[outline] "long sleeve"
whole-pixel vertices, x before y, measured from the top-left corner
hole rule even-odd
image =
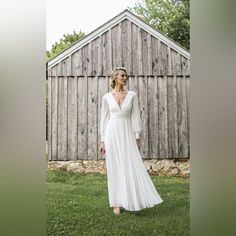
[[[109,106],[104,96],[103,95],[102,100],[101,114],[100,125],[100,130],[101,138],[101,142],[104,142],[105,136],[105,130],[110,117],[109,110]]]
[[[133,95],[132,106],[131,121],[133,130],[135,134],[136,139],[140,138],[140,134],[142,130],[141,123],[140,111],[138,101],[138,97],[136,93],[135,93],[134,97]]]

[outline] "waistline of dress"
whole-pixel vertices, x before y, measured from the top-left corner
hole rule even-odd
[[[123,115],[114,115],[110,116],[110,119],[120,119],[121,118],[130,119],[130,115],[126,115],[122,114]]]

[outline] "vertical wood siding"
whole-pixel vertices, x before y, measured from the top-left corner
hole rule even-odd
[[[67,82],[68,80],[68,93],[67,97],[68,107],[68,128],[67,126],[68,132],[68,156],[70,160],[76,160],[77,158],[77,151],[78,147],[77,143],[77,139],[78,133],[77,135],[78,130],[77,129],[78,125],[77,114],[77,91],[77,81],[76,77],[68,77]]]
[[[139,105],[141,113],[142,125],[142,143],[141,154],[143,158],[190,158],[190,117],[189,113],[190,105],[190,60],[181,55],[170,47],[144,30],[128,20],[124,20],[87,44],[48,70],[48,126],[49,160],[103,159],[98,152],[100,141],[100,123],[101,101],[102,96],[111,89],[109,82],[110,73],[114,67],[121,66],[127,67],[129,78],[126,89],[134,91],[138,94]]]
[[[49,70],[49,75],[54,76],[58,75],[63,76],[109,76],[113,68],[119,66],[125,66],[127,69],[130,75],[136,76],[169,75],[190,75],[189,60],[174,50],[164,43],[154,37],[141,28],[127,20],[126,19],[104,33],[99,37],[93,40],[73,54],[69,57],[65,58],[62,62],[56,65]]]
[[[103,159],[98,152],[100,141],[100,125],[101,99],[103,95],[111,90],[108,76],[51,76],[49,79],[49,109],[48,113],[49,131],[49,160],[65,160],[88,159]],[[142,123],[142,143],[141,154],[143,158],[189,158],[190,153],[189,146],[189,106],[190,102],[189,91],[190,76],[171,76],[130,76],[128,82],[126,89],[132,90],[138,93],[138,97]]]
[[[88,103],[87,84],[87,78],[83,76],[78,76],[77,79],[78,88],[77,86],[78,93],[77,102],[77,106],[78,114],[77,112],[78,126],[78,159],[88,159],[87,148],[88,148],[87,144],[88,136]]]

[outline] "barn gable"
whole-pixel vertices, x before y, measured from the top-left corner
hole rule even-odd
[[[82,76],[108,76],[114,67],[119,66],[123,66],[127,68],[130,75],[184,75],[189,74],[189,62],[190,56],[189,52],[177,43],[149,25],[128,10],[125,10],[77,42],[72,45],[50,60],[48,62],[48,76]]]
[[[109,82],[110,74],[114,67],[123,66],[127,68],[129,77],[126,89],[137,92],[142,123],[142,147],[140,151],[143,158],[190,158],[190,142],[189,137],[190,116],[189,112],[190,102],[190,58],[188,51],[158,31],[151,27],[129,11],[126,10],[100,27],[53,58],[48,63],[48,120],[47,118],[49,160],[99,160],[104,158],[98,152],[100,141],[100,120],[102,96],[111,89]]]

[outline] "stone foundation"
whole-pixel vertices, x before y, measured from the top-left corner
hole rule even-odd
[[[144,166],[145,164],[146,169],[150,175],[163,176],[172,176],[189,177],[190,173],[190,160],[188,159],[182,159],[184,160],[176,159],[152,159],[150,160],[143,160]],[[75,160],[73,161],[48,161],[48,169],[53,170],[60,170],[76,172],[83,173],[97,173],[106,174],[106,165],[105,160]]]

